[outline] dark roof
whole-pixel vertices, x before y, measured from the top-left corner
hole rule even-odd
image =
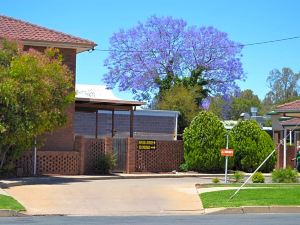
[[[20,20],[5,16],[0,15],[0,38],[7,38],[21,41],[26,43],[29,42],[36,42],[40,44],[37,46],[44,46],[40,43],[49,43],[45,46],[62,47],[63,46],[58,45],[59,44],[67,46],[72,46],[72,48],[76,48],[78,52],[90,49],[97,45],[94,42],[67,34],[50,29],[40,26],[36,25]]]
[[[103,99],[83,98],[76,98],[75,105],[75,110],[82,111],[94,111],[103,109],[112,110],[112,109],[117,110],[129,110],[137,106],[140,106],[145,104],[142,102],[137,101],[117,100]]]

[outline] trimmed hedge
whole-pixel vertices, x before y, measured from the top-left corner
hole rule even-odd
[[[272,138],[264,131],[260,128],[256,121],[250,120],[246,120],[244,121],[240,121],[230,132],[230,146],[235,150],[234,161],[234,168],[237,170],[241,170],[247,172],[253,172],[263,161],[274,149],[274,144]],[[276,161],[276,154],[273,154],[269,159],[262,167],[260,171],[264,172],[268,172],[272,171],[275,165]]]
[[[189,170],[200,171],[220,171],[224,169],[225,157],[220,156],[220,149],[225,147],[226,143],[226,130],[223,125],[216,116],[212,113],[204,111],[201,111],[192,121],[189,127],[184,130],[184,154],[185,162]],[[229,169],[232,164],[232,160],[229,160]]]

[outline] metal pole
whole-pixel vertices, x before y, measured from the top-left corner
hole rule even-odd
[[[115,125],[114,127],[115,117],[114,119],[115,115],[115,111],[116,110],[112,109],[112,118],[111,116],[112,123],[111,132],[111,136],[114,137],[115,131],[114,133],[115,127],[114,129]]]
[[[287,147],[286,139],[287,135],[287,130],[285,127],[284,132],[284,136],[283,143],[284,141],[283,145],[284,143],[283,147],[284,145],[283,156],[283,168],[286,168],[286,161]]]
[[[225,159],[225,183],[227,183],[227,176],[228,172],[227,174],[228,166],[228,156],[226,156]],[[226,134],[226,149],[228,149],[228,145],[229,141],[228,136],[228,131]]]
[[[226,156],[225,159],[225,183],[227,183],[227,172],[228,160],[228,156]]]
[[[289,133],[290,139],[290,145],[292,145],[292,131],[291,129]]]
[[[130,114],[130,137],[133,137],[133,133],[134,119],[134,113],[132,108],[131,107]]]
[[[33,162],[34,160],[33,165],[33,175],[36,176],[37,168],[37,146],[36,148],[37,144],[36,137],[34,140],[34,155]]]
[[[95,117],[96,115],[95,120],[96,118],[95,132],[95,139],[99,138],[98,137],[98,110],[96,110],[95,115],[96,113]]]

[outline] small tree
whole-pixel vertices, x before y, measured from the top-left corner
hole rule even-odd
[[[235,150],[234,161],[234,166],[236,170],[241,170],[247,172],[253,172],[263,161],[274,149],[274,144],[272,139],[266,132],[262,130],[256,122],[252,120],[247,120],[245,121],[241,121],[232,129],[230,133],[231,138],[230,146]],[[271,171],[274,167],[276,160],[276,156],[275,154],[262,166],[261,171],[266,172]]]
[[[180,85],[165,91],[162,95],[158,102],[156,106],[157,109],[168,110],[173,110],[178,111],[180,112],[178,120],[178,134],[182,134],[185,127],[187,127],[199,111],[199,107],[197,107],[197,105],[195,101],[195,97],[196,95],[194,89],[190,89],[186,88],[185,87]]]
[[[33,145],[34,138],[62,126],[67,122],[66,109],[74,100],[73,83],[73,76],[69,69],[62,63],[62,58],[57,49],[47,49],[44,54],[31,50],[28,52],[24,52],[15,43],[5,40],[0,43],[0,140],[0,171],[7,161],[12,161],[24,151],[30,149]]]
[[[190,170],[201,171],[218,171],[224,168],[224,158],[220,154],[220,149],[225,147],[226,143],[226,130],[223,125],[214,114],[210,112],[202,111],[193,119],[189,127],[185,129],[184,134],[184,154],[185,160],[187,165]],[[229,168],[231,164],[231,160],[229,160]]]

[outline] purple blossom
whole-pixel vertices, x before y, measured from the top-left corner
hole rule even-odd
[[[104,63],[108,69],[108,73],[104,75],[104,81],[110,89],[117,85],[120,91],[124,91],[129,90],[140,98],[148,98],[157,92],[158,87],[154,80],[157,78],[165,78],[167,71],[171,71],[176,75],[180,77],[189,76],[191,71],[200,66],[204,66],[208,69],[204,74],[204,78],[209,81],[208,87],[212,95],[220,94],[225,95],[239,89],[235,81],[244,79],[244,75],[241,61],[240,61],[242,45],[228,39],[227,34],[212,27],[188,27],[185,21],[181,19],[175,19],[171,17],[160,17],[152,16],[144,23],[140,23],[136,26],[127,30],[122,29],[111,37],[110,42],[110,52]]]

